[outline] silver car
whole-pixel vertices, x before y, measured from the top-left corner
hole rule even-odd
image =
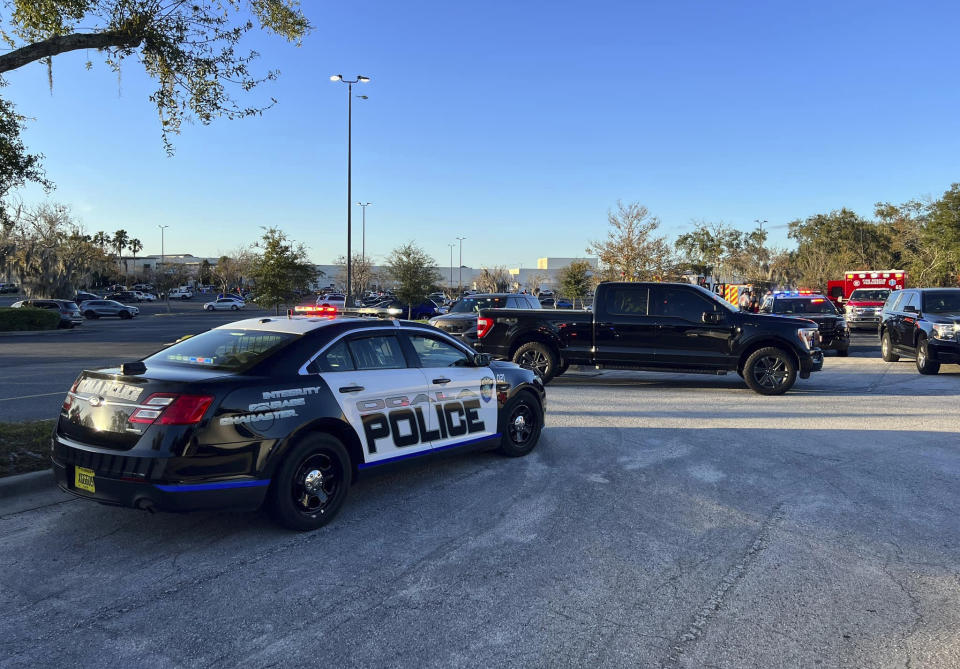
[[[82,308],[84,316],[88,319],[96,319],[102,317],[118,317],[122,319],[132,319],[139,313],[139,309],[133,306],[125,305],[119,302],[112,300],[89,300],[84,302]]]

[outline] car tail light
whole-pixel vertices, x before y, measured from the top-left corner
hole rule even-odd
[[[130,423],[152,424],[156,422],[165,425],[186,425],[199,423],[214,398],[206,395],[183,395],[168,393],[153,393],[131,415],[129,419]]]
[[[493,324],[493,318],[488,318],[482,317],[477,319],[477,332],[478,338],[482,338],[486,336],[492,328]]]

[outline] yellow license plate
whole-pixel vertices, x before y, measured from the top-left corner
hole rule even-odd
[[[95,493],[94,471],[93,470],[81,467],[75,467],[75,487],[79,489],[87,491],[91,493]]]

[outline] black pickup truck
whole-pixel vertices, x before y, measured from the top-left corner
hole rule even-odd
[[[598,368],[719,374],[737,371],[753,391],[770,396],[784,393],[794,385],[797,375],[804,379],[824,365],[816,324],[808,320],[742,312],[713,293],[699,286],[677,283],[602,283],[597,287],[593,312],[569,310],[484,309],[478,314],[476,349],[536,370],[546,382],[565,371],[570,364],[594,366]]]

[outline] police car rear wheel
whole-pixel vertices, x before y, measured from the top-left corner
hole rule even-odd
[[[341,442],[332,436],[323,434],[310,434],[299,442],[288,454],[279,468],[270,492],[269,509],[275,520],[282,525],[291,529],[303,531],[316,529],[332,521],[342,506],[348,492],[350,465],[349,456]]]
[[[505,410],[507,417],[505,432],[502,438],[499,450],[502,454],[512,457],[521,457],[531,452],[538,442],[542,426],[540,409],[536,402],[528,393],[524,393],[511,400]]]
[[[758,350],[751,354],[744,365],[744,380],[751,389],[760,394],[769,395],[776,395],[783,394],[793,386],[796,380],[797,374],[796,364],[788,353],[777,347],[767,347]]]

